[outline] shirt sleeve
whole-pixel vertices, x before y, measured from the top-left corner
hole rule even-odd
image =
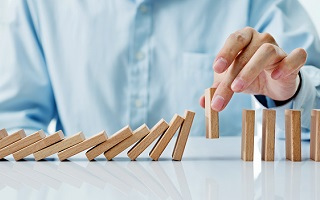
[[[302,111],[301,121],[302,131],[302,139],[310,139],[310,114],[312,109],[320,108],[320,53],[320,44],[318,35],[312,22],[306,12],[297,0],[257,1],[253,0],[251,4],[249,23],[250,25],[260,32],[267,32],[273,35],[279,46],[289,53],[296,48],[301,47],[307,51],[308,57],[306,64],[300,71],[302,80],[300,90],[297,96],[290,102],[284,105],[276,107],[272,99],[266,97],[267,106],[262,105],[253,95],[253,106],[257,111],[258,131],[261,135],[262,109],[267,107],[275,109],[277,112],[276,129],[277,137],[284,138],[285,117],[283,112],[287,109],[298,109]]]
[[[46,131],[49,123],[55,114],[55,104],[50,80],[46,66],[45,57],[41,45],[41,39],[37,33],[37,29],[35,17],[30,10],[31,10],[26,1],[8,1],[8,4],[4,4],[5,1],[0,3],[0,6],[6,6],[5,12],[0,16],[0,72],[1,76],[0,81],[0,126],[7,129],[9,131],[13,131],[22,128],[26,130],[27,134],[42,129]]]

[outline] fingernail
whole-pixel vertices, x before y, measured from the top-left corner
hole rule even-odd
[[[216,95],[218,96],[215,96],[211,103],[211,107],[213,110],[220,111],[224,105],[225,100],[222,96]]]
[[[244,85],[244,81],[240,78],[236,78],[233,82],[231,86],[231,89],[236,92],[239,91],[241,91],[243,89]]]
[[[272,77],[272,78],[276,80],[280,78],[282,78],[280,77],[284,74],[283,73],[281,70],[277,70],[273,72]]]
[[[227,67],[227,61],[223,58],[218,58],[213,67],[216,72],[223,72]]]

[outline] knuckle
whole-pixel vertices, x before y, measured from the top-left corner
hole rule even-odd
[[[300,55],[303,60],[303,62],[306,62],[307,57],[307,53],[303,48],[300,48],[296,49],[298,55]]]
[[[275,41],[275,40],[271,34],[269,33],[261,33],[260,36],[262,41],[265,42],[274,43]]]
[[[231,34],[230,37],[232,40],[238,43],[243,44],[245,43],[246,39],[245,35],[241,32],[239,31],[236,32]]]
[[[248,32],[256,32],[256,30],[254,28],[247,26],[244,28],[243,27],[243,31]]]
[[[276,48],[274,47],[275,46],[269,43],[265,43],[260,46],[262,47],[260,47],[263,52],[269,55],[271,55],[275,53],[276,53]]]

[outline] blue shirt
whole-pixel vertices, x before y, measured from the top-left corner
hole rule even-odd
[[[302,126],[307,134],[310,124],[310,110],[319,106],[320,74],[318,69],[312,66],[320,67],[320,44],[316,31],[302,6],[295,0],[186,0],[182,1],[164,0],[136,1],[132,0],[84,1],[73,0],[65,1],[15,0],[6,4],[1,0],[0,7],[6,7],[1,15],[0,24],[0,126],[12,130],[23,128],[29,133],[41,129],[45,130],[52,119],[57,119],[57,129],[61,129],[67,134],[73,134],[82,130],[88,137],[104,129],[110,135],[129,123],[133,130],[145,122],[150,128],[163,117],[168,122],[175,113],[183,115],[185,109],[194,110],[196,114],[191,135],[205,135],[204,112],[198,101],[204,90],[212,85],[213,79],[212,63],[216,55],[223,45],[229,34],[247,26],[253,27],[260,32],[269,32],[274,36],[279,46],[289,53],[295,48],[302,47],[308,51],[308,60],[302,71],[303,82],[299,95],[291,102],[278,108],[277,126],[280,134],[283,129],[283,116],[281,109],[288,108],[303,109]],[[259,111],[264,107],[251,96],[244,94],[235,94],[227,108],[220,113],[220,135],[238,135],[241,131],[241,113],[244,108],[253,108]],[[272,108],[272,100],[267,104]]]

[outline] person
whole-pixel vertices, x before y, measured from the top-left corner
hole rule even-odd
[[[318,35],[306,12],[297,0],[253,0],[237,1],[207,0],[197,1],[193,0],[177,1],[130,0],[86,1],[71,0],[63,2],[55,1],[18,0],[7,2],[5,12],[1,16],[0,47],[0,126],[12,131],[23,128],[29,133],[42,129],[46,131],[49,123],[55,118],[57,130],[62,130],[67,134],[73,134],[82,130],[88,137],[104,129],[110,135],[129,123],[133,130],[145,122],[150,128],[163,117],[168,122],[175,113],[182,115],[185,109],[194,110],[196,114],[191,135],[205,135],[204,112],[198,102],[205,89],[212,86],[217,88],[212,103],[212,108],[220,112],[220,135],[239,135],[241,131],[241,109],[256,109],[257,122],[261,122],[261,108],[274,108],[277,112],[277,137],[283,137],[285,109],[302,109],[302,138],[308,138],[309,134],[311,109],[320,107],[320,44]],[[200,105],[204,105],[203,96],[200,100]]]

